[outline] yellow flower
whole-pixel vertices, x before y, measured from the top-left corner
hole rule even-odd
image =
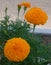
[[[29,8],[30,7],[30,3],[28,2],[22,2],[21,5]]]
[[[41,25],[45,24],[48,18],[47,13],[46,15],[46,11],[45,13],[41,8],[35,7],[34,7],[30,9],[26,12],[25,17],[25,18],[27,21],[36,25],[43,24]]]
[[[26,43],[28,42],[21,38],[14,38],[9,40],[8,40],[4,47],[4,54],[6,58],[7,56],[7,59],[11,61],[17,62],[24,61],[22,60],[26,59],[30,52],[30,47],[28,43]]]

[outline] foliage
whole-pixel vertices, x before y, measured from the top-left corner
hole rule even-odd
[[[13,21],[8,18],[10,18],[6,13],[8,11],[5,11],[5,14],[4,20],[1,20],[0,23],[0,59],[1,57],[0,61],[0,65],[46,65],[51,62],[51,48],[50,50],[49,46],[44,45],[42,39],[41,35],[35,35],[34,33],[30,33],[30,23],[29,25],[26,21],[22,21],[18,19],[15,20],[17,21]],[[15,37],[20,37],[26,40],[27,40],[27,41],[30,45],[31,46],[31,50],[30,54],[27,59],[23,60],[25,61],[20,62],[16,63],[18,62],[12,62],[10,61],[6,58],[5,57],[3,51],[4,46],[6,41],[9,39],[14,38]],[[7,10],[7,9],[6,8],[6,10]]]

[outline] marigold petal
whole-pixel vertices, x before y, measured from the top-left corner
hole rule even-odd
[[[30,7],[30,3],[28,2],[22,2],[21,5],[29,8]]]
[[[8,40],[4,47],[4,54],[6,58],[7,56],[8,60],[17,62],[24,61],[22,60],[26,59],[30,52],[30,47],[28,43],[26,43],[28,42],[21,38],[15,38]]]
[[[47,13],[46,15],[46,11],[45,13],[41,8],[35,7],[34,7],[30,9],[25,13],[25,18],[27,21],[36,25],[43,24],[41,25],[45,24],[48,18]]]

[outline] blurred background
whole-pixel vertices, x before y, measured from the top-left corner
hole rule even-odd
[[[15,20],[17,17],[17,5],[22,2],[27,1],[25,2],[30,2],[31,3],[31,7],[34,6],[36,6],[42,8],[45,12],[46,10],[46,12],[48,16],[48,20],[46,24],[42,26],[43,25],[36,26],[35,32],[38,33],[47,34],[51,34],[51,0],[0,0],[0,20],[3,19],[4,15],[4,11],[7,6],[8,10],[8,15],[11,17],[9,18]],[[22,13],[21,15],[22,10],[21,9],[20,16],[20,20],[22,17]]]

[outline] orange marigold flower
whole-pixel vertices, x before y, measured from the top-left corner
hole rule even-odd
[[[26,43],[28,42],[21,38],[14,38],[9,40],[8,40],[5,46],[4,47],[4,54],[6,58],[7,56],[8,60],[17,62],[24,61],[22,60],[26,59],[30,52],[30,47],[28,43]]]
[[[41,25],[45,24],[48,18],[47,13],[46,15],[46,11],[45,13],[41,8],[35,7],[34,7],[30,9],[26,12],[25,17],[25,18],[27,21],[36,25],[43,24]]]
[[[29,8],[30,7],[30,3],[28,2],[22,2],[21,5]]]

